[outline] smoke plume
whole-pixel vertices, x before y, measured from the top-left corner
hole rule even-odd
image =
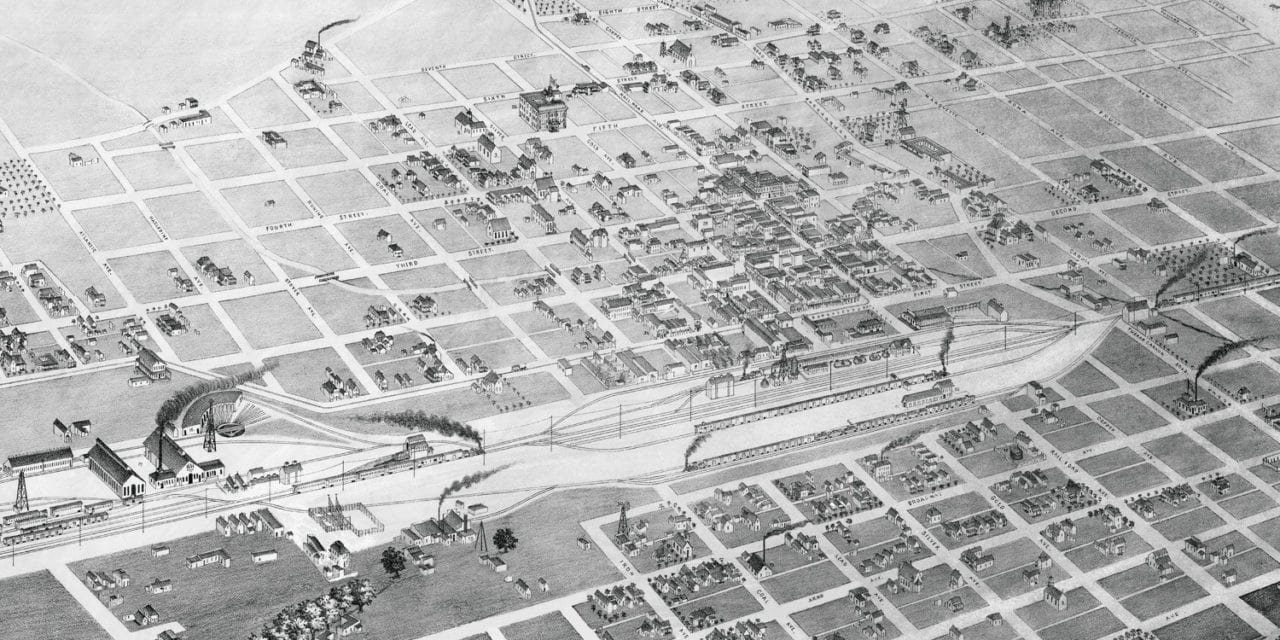
[[[439,497],[438,517],[442,512],[445,501],[450,497],[466,489],[476,485],[488,478],[506,469],[510,465],[505,465],[490,470],[486,470],[467,475],[455,480],[443,490]]]
[[[685,464],[687,466],[691,458],[709,438],[711,434],[705,433],[696,436],[689,444],[684,454]]]
[[[946,331],[943,336],[940,347],[939,357],[943,375],[946,376],[951,346],[955,339],[954,328],[954,324],[948,324]]]
[[[357,18],[350,19],[345,19],[332,22],[328,24],[323,27],[318,31],[317,36],[322,34],[329,29],[337,27],[342,25],[351,23],[356,21]]]
[[[1238,350],[1260,342],[1262,338],[1252,338],[1249,339],[1226,343],[1213,350],[1202,362],[1197,369],[1195,375],[1195,381],[1198,387],[1198,381],[1207,369],[1220,361],[1228,355]]]
[[[1161,297],[1169,288],[1189,275],[1192,271],[1198,267],[1209,257],[1207,252],[1202,250],[1184,265],[1174,271],[1169,277],[1157,290],[1154,295],[1154,302],[1158,303]]]

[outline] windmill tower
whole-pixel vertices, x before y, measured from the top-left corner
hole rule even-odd
[[[617,535],[622,537],[626,536],[629,530],[629,525],[627,512],[629,508],[629,502],[623,501],[619,501],[620,513],[618,524]]]
[[[478,521],[478,536],[474,545],[474,549],[482,553],[486,553],[489,551],[487,538],[484,526],[483,521]]]
[[[207,452],[213,452],[217,451],[216,432],[214,421],[211,415],[206,414],[204,421],[204,432],[203,449]]]
[[[16,499],[14,503],[14,509],[15,513],[26,512],[29,508],[29,499],[25,476],[25,471],[19,471]]]

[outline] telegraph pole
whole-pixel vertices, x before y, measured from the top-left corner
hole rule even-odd
[[[620,402],[618,408],[618,435],[619,439],[622,439],[623,435],[622,414],[622,410]]]
[[[554,452],[554,416],[549,416],[549,450]]]

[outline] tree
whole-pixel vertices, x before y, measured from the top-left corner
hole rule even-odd
[[[323,609],[316,601],[312,600],[305,603],[302,608],[302,620],[309,635],[313,640],[316,636],[316,632],[327,630],[328,624],[328,620]]]
[[[493,537],[493,543],[501,552],[505,553],[516,549],[519,541],[512,529],[503,527],[497,530]]]
[[[406,566],[406,559],[404,554],[401,550],[390,546],[383,551],[381,558],[381,566],[397,580]]]
[[[350,595],[352,605],[356,606],[359,611],[363,612],[364,608],[372,604],[377,595],[368,579],[364,578],[359,578],[347,582],[344,587]]]

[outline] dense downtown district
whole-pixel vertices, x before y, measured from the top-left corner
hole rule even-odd
[[[83,20],[20,10],[0,28],[0,62],[13,85],[0,107],[0,640],[210,640],[367,638],[379,640],[1015,640],[1254,640],[1280,633],[1280,85],[1275,6],[1256,0],[630,0],[354,0],[346,6],[290,0],[239,11],[198,0],[167,9],[154,2]]]

